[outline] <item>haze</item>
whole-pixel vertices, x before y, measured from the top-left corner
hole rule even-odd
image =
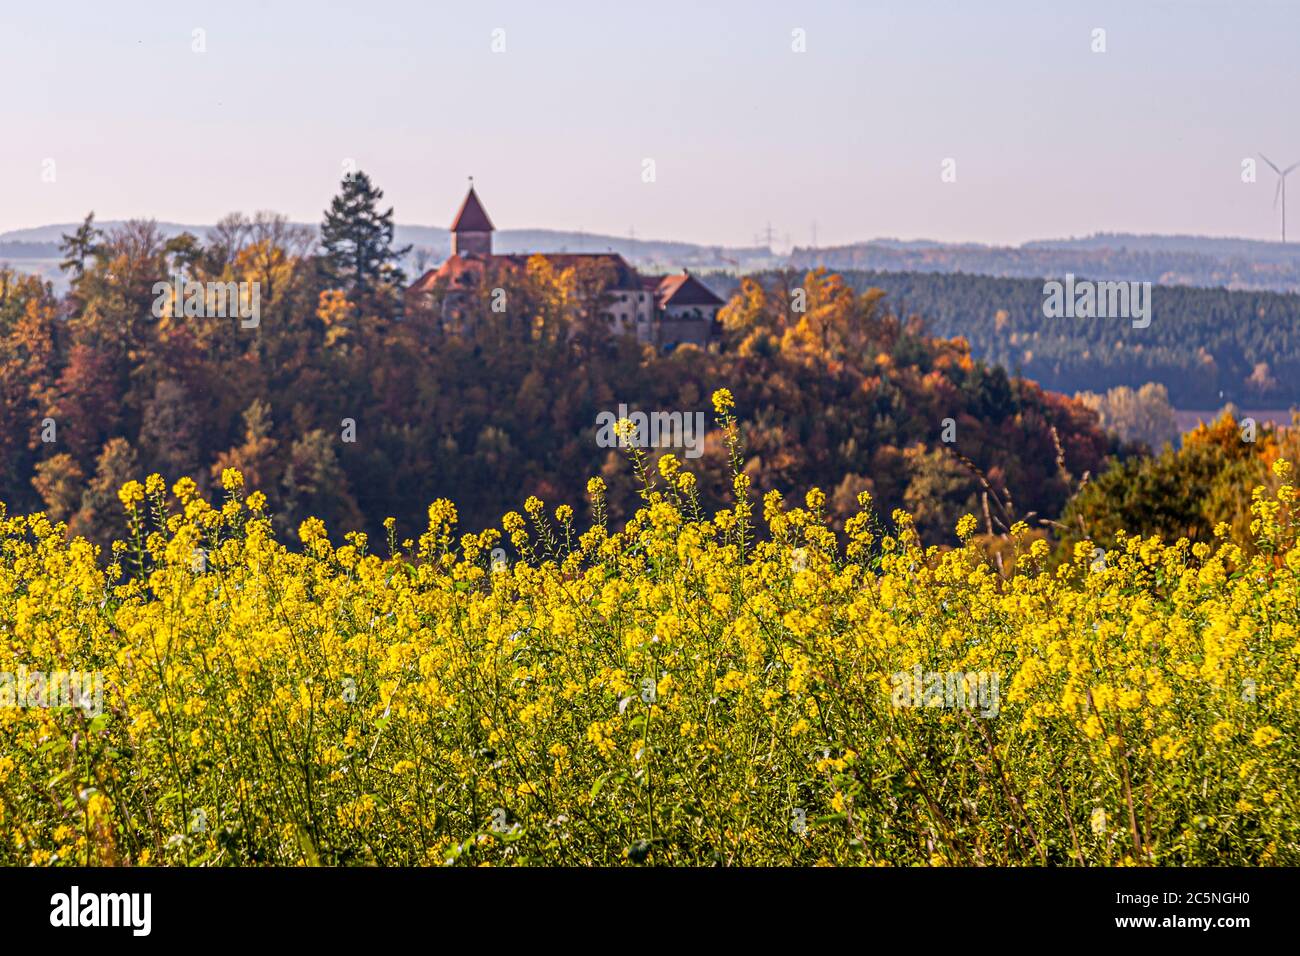
[[[1004,243],[1101,231],[1278,237],[1273,175],[1261,162],[1256,185],[1241,183],[1241,162],[1261,150],[1283,166],[1300,158],[1293,94],[1300,88],[1300,5],[1277,2],[870,2],[445,3],[141,2],[126,6],[79,0],[59,4],[7,3],[0,12],[0,77],[7,94],[0,171],[0,231],[79,219],[92,208],[101,220],[139,216],[206,224],[233,210],[273,209],[298,220],[319,221],[349,158],[378,181],[401,222],[447,226],[472,175],[499,228],[546,227],[707,243],[750,244],[771,223],[776,242],[828,245],[882,236]],[[956,160],[957,182],[940,181],[946,158]],[[1106,30],[1106,53],[1093,53],[1093,29]],[[793,52],[795,29],[806,31],[806,53]],[[642,181],[645,159],[654,159],[655,182]],[[504,53],[491,49],[496,29],[504,30]],[[202,30],[207,52],[194,53],[195,29]],[[55,182],[42,181],[51,158]]]

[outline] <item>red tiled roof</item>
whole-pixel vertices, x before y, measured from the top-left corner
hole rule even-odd
[[[431,292],[440,281],[444,281],[450,288],[467,288],[477,284],[489,261],[482,256],[466,256],[456,255],[448,258],[439,267],[428,271],[409,287],[408,291],[412,293]],[[490,257],[495,260],[501,257]]]
[[[656,291],[657,302],[661,309],[671,306],[720,306],[724,302],[706,286],[686,271],[679,275],[665,276],[659,280]]]
[[[539,255],[559,270],[575,267],[582,262],[607,261],[612,267],[614,278],[611,288],[621,290],[652,291],[643,278],[622,256],[610,253],[586,253],[556,254],[536,253],[483,256],[473,255],[455,255],[448,258],[437,268],[426,272],[408,288],[411,293],[431,292],[440,280],[445,280],[449,286],[463,288],[472,286],[478,282],[486,268],[503,266],[523,270],[533,255]]]
[[[494,231],[494,227],[476,194],[472,185],[451,227],[451,232],[489,232]]]
[[[429,270],[409,287],[411,293],[431,292],[440,281],[452,288],[471,288],[480,282],[485,271],[493,266],[524,270],[533,255],[539,255],[559,270],[574,267],[585,261],[607,260],[613,268],[614,280],[611,288],[623,291],[649,291],[654,295],[657,307],[662,310],[670,306],[721,306],[724,302],[705,285],[689,273],[663,276],[641,276],[621,255],[610,253],[536,253],[483,256],[475,255],[457,255],[450,257],[435,269]]]
[[[407,290],[408,293],[422,293],[432,291],[435,283],[438,277],[439,269],[432,269],[427,271],[412,283]]]

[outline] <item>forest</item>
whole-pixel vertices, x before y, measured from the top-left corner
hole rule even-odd
[[[1049,389],[1072,394],[1154,382],[1165,386],[1175,408],[1216,409],[1231,401],[1243,407],[1285,408],[1300,403],[1300,294],[1157,285],[1152,290],[1153,317],[1149,328],[1133,329],[1125,319],[1047,319],[1043,313],[1043,280],[954,273],[845,270],[839,273],[855,290],[882,289],[896,313],[924,317],[926,329],[935,336],[965,338],[974,356],[1031,378]],[[715,273],[708,278],[719,294],[730,294],[739,284],[736,278]],[[771,282],[777,273],[762,276]]]
[[[1072,273],[1098,279],[1149,281],[1155,284],[1256,291],[1300,292],[1300,261],[1293,244],[1197,236],[1147,236],[1103,233],[1084,238],[1033,241],[1013,247],[975,244],[947,244],[925,241],[878,240],[841,247],[795,249],[789,263],[796,268],[823,266],[836,270],[940,273],[1040,279]]]
[[[166,239],[151,221],[132,221],[102,234],[91,216],[62,243],[71,288],[61,298],[38,279],[0,271],[0,498],[13,514],[39,510],[104,546],[123,517],[116,489],[153,472],[194,479],[203,494],[231,467],[266,496],[278,530],[291,531],[312,515],[336,531],[379,532],[388,516],[413,531],[435,497],[457,501],[463,528],[486,527],[531,495],[559,504],[593,475],[605,478],[611,517],[630,515],[641,494],[620,453],[596,442],[598,417],[620,407],[688,414],[705,410],[712,390],[728,387],[743,415],[745,470],[756,497],[773,488],[826,487],[831,525],[839,530],[867,491],[882,521],[904,507],[925,540],[943,541],[960,515],[975,512],[989,535],[1023,516],[1042,524],[1056,520],[1087,481],[1143,449],[1104,432],[1090,403],[1047,389],[1105,385],[1084,357],[1060,358],[1050,375],[1046,356],[1069,354],[1070,337],[1025,341],[1029,292],[1013,281],[927,275],[900,287],[897,277],[785,273],[744,279],[722,312],[720,340],[706,349],[684,346],[666,354],[607,331],[601,318],[608,279],[595,268],[556,269],[540,255],[457,306],[465,321],[444,323],[441,291],[427,301],[407,301],[390,209],[382,209],[382,191],[361,172],[345,181],[323,220],[319,239],[275,214],[230,215],[203,241],[189,234]],[[193,281],[258,283],[261,313],[258,325],[154,309],[156,284],[181,274]],[[1210,326],[1249,355],[1283,333],[1284,297],[1258,296],[1262,319],[1247,329],[1227,321]],[[730,495],[725,448],[715,430],[704,441],[700,493],[710,507]],[[1167,317],[1143,332],[1169,344],[1122,351],[1138,365],[1186,348]],[[989,322],[957,321],[952,288],[961,282],[962,303]],[[1211,294],[1165,289],[1203,307]],[[503,290],[506,310],[496,310],[487,288]],[[1020,357],[993,343],[1025,344]]]

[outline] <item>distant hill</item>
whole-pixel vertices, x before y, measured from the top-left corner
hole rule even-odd
[[[20,241],[0,241],[0,259],[37,259],[59,257],[57,242]]]
[[[796,269],[820,265],[835,270],[849,269],[900,272],[966,273],[993,276],[1043,279],[1071,273],[1100,280],[1148,281],[1157,284],[1300,293],[1300,244],[1214,237],[1101,234],[1081,239],[1038,240],[1014,247],[917,241],[879,240],[838,247],[794,250],[788,260]]]
[[[785,255],[760,246],[735,247],[544,229],[515,229],[496,232],[495,247],[502,252],[616,252],[647,271],[664,271],[682,268],[747,272],[785,267],[896,272],[968,273],[988,276],[1044,279],[1071,273],[1096,279],[1147,281],[1157,284],[1300,293],[1300,244],[1232,238],[1179,235],[1170,236],[1104,233],[1087,237],[1037,240],[1014,246],[882,238],[844,246],[795,249]],[[22,229],[0,234],[0,261],[57,279],[57,244],[61,235],[77,228],[75,222]],[[450,233],[440,226],[397,225],[396,242],[414,247],[403,267],[413,276],[450,255]],[[188,231],[203,238],[211,226],[158,222],[161,231],[169,237]],[[107,229],[117,224],[111,221],[100,224]]]
[[[1207,237],[1191,235],[1148,235],[1113,233],[1100,233],[1089,237],[1032,241],[1024,244],[1023,249],[1122,249],[1134,252],[1181,252],[1218,257],[1247,257],[1262,261],[1291,261],[1300,256],[1300,244],[1226,237]]]

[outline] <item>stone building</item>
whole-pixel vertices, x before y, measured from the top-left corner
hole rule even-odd
[[[573,267],[584,261],[606,263],[612,278],[607,290],[608,303],[604,316],[613,334],[634,334],[639,341],[667,350],[688,342],[705,348],[716,336],[717,314],[724,302],[698,279],[687,272],[662,276],[642,275],[619,254],[609,253],[540,253],[558,271]],[[532,254],[495,254],[492,250],[493,224],[472,186],[451,226],[452,255],[436,268],[429,270],[409,287],[408,296],[417,299],[441,291],[443,320],[452,325],[459,315],[459,304],[482,283],[485,272],[500,267],[523,270]]]

